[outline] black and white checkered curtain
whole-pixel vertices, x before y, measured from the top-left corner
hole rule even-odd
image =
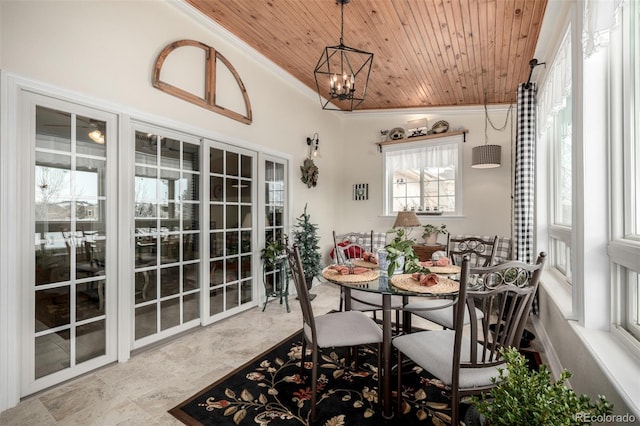
[[[515,156],[514,216],[514,259],[529,263],[533,262],[534,214],[534,191],[536,132],[536,88],[535,83],[522,83],[518,86],[517,97],[517,130]]]

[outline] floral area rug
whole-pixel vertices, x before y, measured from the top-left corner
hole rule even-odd
[[[304,377],[300,377],[301,343],[301,334],[297,333],[169,411],[174,416],[188,425],[310,425],[311,369],[310,351],[306,359]],[[383,419],[378,402],[377,356],[372,349],[363,346],[359,350],[358,369],[345,368],[346,348],[322,349],[318,374],[318,392],[316,421],[312,424],[328,426],[355,425],[450,425],[450,402],[442,384],[420,368],[408,366],[403,369],[403,412],[391,419]],[[463,417],[467,407],[464,403],[461,408]],[[395,376],[391,382],[394,389],[397,383]]]

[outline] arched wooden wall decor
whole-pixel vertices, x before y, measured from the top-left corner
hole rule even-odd
[[[221,54],[213,48],[195,40],[180,40],[167,45],[159,54],[154,67],[152,81],[153,86],[167,93],[194,104],[246,124],[251,124],[252,120],[252,113],[249,98],[243,83],[239,75],[231,63]],[[206,56],[205,81],[205,97],[203,98],[161,80],[160,77],[161,69],[165,60],[172,51],[183,46],[191,46],[205,50]],[[216,104],[216,97],[215,93],[216,81],[216,60],[219,60],[227,67],[234,77],[243,96],[246,110],[246,116]]]

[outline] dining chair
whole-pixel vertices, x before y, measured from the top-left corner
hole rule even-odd
[[[447,243],[447,253],[453,265],[460,265],[464,256],[469,256],[470,260],[470,267],[484,267],[494,264],[498,242],[498,234],[492,239],[485,239],[478,237],[452,237],[449,235]],[[448,301],[440,299],[426,299],[411,302],[405,305],[404,309],[418,316],[443,327],[447,329],[452,329],[454,325],[454,309]],[[465,315],[465,324],[469,323],[469,316],[467,312]],[[476,314],[482,318],[482,311]]]
[[[393,338],[393,344],[398,350],[398,412],[402,412],[402,357],[407,357],[442,381],[451,394],[451,425],[458,425],[460,400],[464,396],[486,392],[496,385],[491,380],[499,377],[498,368],[505,368],[506,362],[499,351],[503,348],[517,347],[522,335],[547,255],[541,251],[535,264],[510,261],[487,267],[471,268],[470,255],[463,256],[460,278],[460,289],[453,308],[455,313],[453,330],[422,331]],[[469,279],[475,275],[481,278],[480,288],[468,289]],[[468,327],[464,327],[466,313],[470,316]],[[481,319],[477,314],[478,310],[484,314]]]
[[[471,263],[471,267],[485,266],[489,266],[495,262],[499,238],[497,234],[492,238],[485,238],[473,236],[453,237],[449,234],[446,247],[447,255],[451,260],[453,265],[460,265],[463,255],[469,255]]]
[[[312,347],[312,367],[311,421],[315,421],[316,411],[319,351],[323,348],[338,347],[347,347],[351,348],[359,345],[376,344],[378,356],[378,371],[381,371],[381,344],[383,340],[383,334],[381,328],[369,317],[365,313],[357,311],[333,312],[318,316],[314,316],[308,290],[305,282],[304,273],[297,244],[291,247],[287,246],[287,258],[291,275],[293,279],[302,312],[303,320],[301,362],[301,379],[303,376],[307,343]],[[377,387],[380,389],[380,382]]]
[[[334,245],[333,254],[334,263],[342,264],[347,262],[351,258],[361,258],[364,251],[373,252],[373,229],[369,232],[351,232],[338,235],[334,229],[333,234]]]
[[[334,248],[334,261],[338,264],[348,263],[350,259],[362,257],[362,253],[365,251],[373,253],[374,235],[374,231],[366,232],[353,232],[338,234],[333,230]],[[379,294],[356,290],[351,290],[351,310],[367,312],[373,312],[374,319],[377,319],[376,311],[382,309],[382,296]],[[399,330],[400,318],[399,311],[403,306],[403,301],[401,297],[392,297],[391,302],[391,309],[396,310],[396,330]],[[340,303],[339,311],[342,311],[344,304],[344,293],[341,288]]]

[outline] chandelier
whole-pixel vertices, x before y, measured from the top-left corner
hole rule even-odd
[[[374,54],[347,46],[343,43],[344,23],[344,5],[350,2],[350,0],[336,0],[341,6],[341,32],[339,45],[325,47],[324,51],[319,59],[314,71],[316,86],[323,109],[333,110],[352,111],[364,101]]]

